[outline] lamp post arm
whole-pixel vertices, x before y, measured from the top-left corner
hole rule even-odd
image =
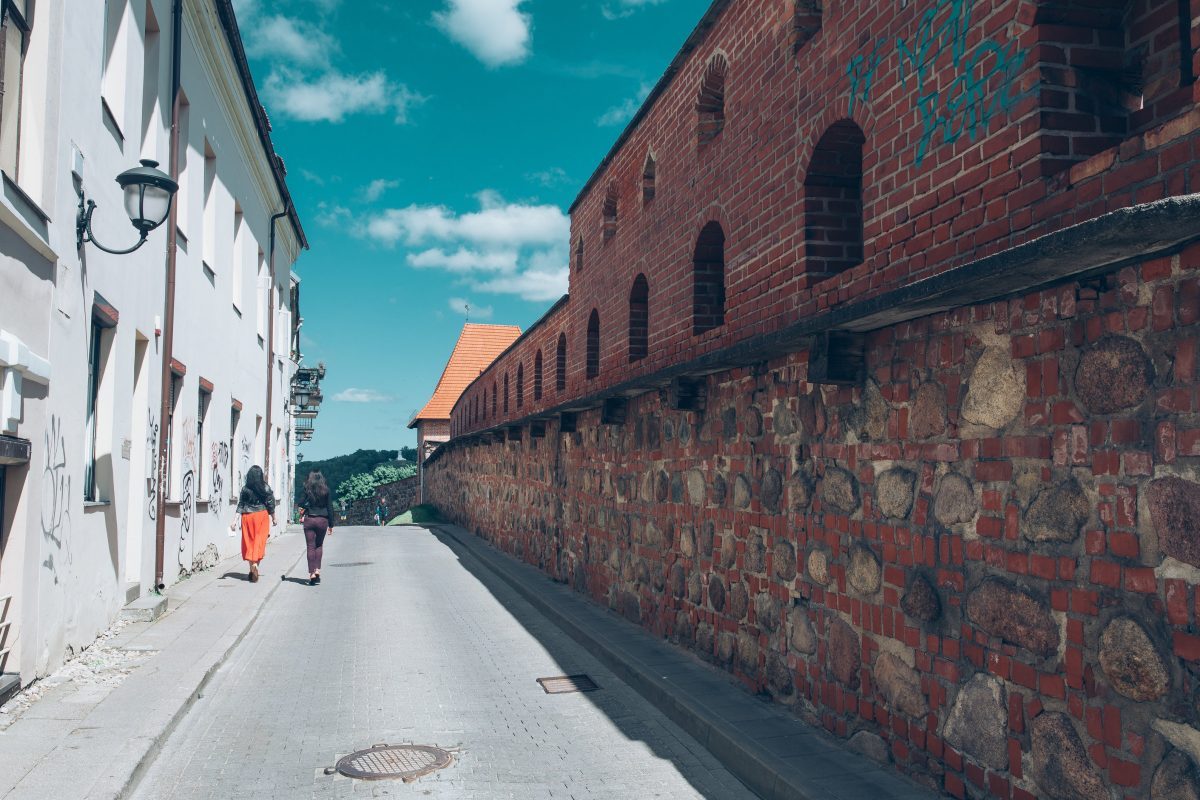
[[[93,214],[96,208],[96,203],[90,199],[86,200],[81,193],[77,221],[77,248],[82,249],[84,244],[89,242],[104,252],[115,255],[122,255],[134,252],[144,244],[148,237],[148,231],[142,229],[138,242],[128,249],[111,249],[106,247],[96,239],[91,228]]]

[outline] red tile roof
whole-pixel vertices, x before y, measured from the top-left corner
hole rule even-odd
[[[515,326],[466,323],[461,333],[432,397],[421,411],[409,422],[408,427],[414,429],[421,420],[449,420],[453,407],[466,387],[521,335],[520,327]]]

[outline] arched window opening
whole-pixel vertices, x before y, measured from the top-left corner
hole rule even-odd
[[[488,414],[487,403],[488,393],[486,385],[483,390],[481,409],[481,419],[486,421]]]
[[[541,400],[542,396],[543,366],[543,359],[542,352],[539,348],[535,355],[534,368],[534,377],[533,392],[535,401]]]
[[[509,411],[509,375],[506,373],[504,377],[504,383],[503,410],[506,415]]]
[[[865,137],[857,125],[849,120],[842,120],[831,126],[820,139],[814,151],[805,179],[805,217],[806,273],[818,279],[836,275],[859,264],[864,260],[862,178],[862,156]]]
[[[577,239],[574,254],[574,258],[575,268],[577,272],[582,271],[584,260],[584,241],[582,236]]]
[[[603,240],[608,241],[615,237],[617,229],[618,211],[618,194],[617,185],[614,183],[609,185],[603,205]]]
[[[725,284],[724,265],[725,235],[719,223],[714,221],[708,223],[702,230],[696,245],[693,262],[694,272],[694,297],[693,334],[700,334],[724,324]]]
[[[655,198],[656,190],[655,182],[656,180],[656,162],[652,153],[648,153],[643,171],[642,182],[642,196],[643,204],[647,204]]]
[[[794,18],[792,39],[794,50],[798,51],[821,30],[822,18],[822,0],[796,0]]]
[[[648,350],[648,298],[649,292],[647,280],[643,274],[639,274],[633,284],[629,300],[629,330],[628,353],[629,361],[634,362],[646,357]]]
[[[523,407],[523,400],[524,394],[523,389],[524,379],[523,364],[519,364],[516,376],[516,406],[518,409]]]
[[[586,379],[594,379],[599,375],[600,353],[600,324],[598,311],[593,309],[590,315],[587,328],[586,351]]]
[[[725,123],[725,92],[728,64],[724,57],[718,54],[712,58],[703,78],[697,102],[698,122],[697,136],[699,145],[703,146],[714,140],[722,131]]]
[[[564,392],[566,388],[567,352],[567,342],[565,333],[560,333],[557,346],[556,357],[556,392]]]
[[[497,385],[494,380],[492,390],[492,415],[495,416],[497,412]]]

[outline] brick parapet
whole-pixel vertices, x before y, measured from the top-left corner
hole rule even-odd
[[[579,413],[577,433],[561,434],[551,420],[545,437],[500,443],[460,437],[425,467],[428,495],[447,517],[660,635],[667,636],[839,736],[879,737],[892,763],[954,797],[1151,796],[1151,785],[1200,729],[1193,703],[1200,652],[1200,546],[1200,385],[1195,364],[1200,324],[1200,246],[1011,298],[965,306],[874,330],[866,338],[867,381],[855,388],[808,384],[806,351],[710,375],[704,412],[672,410],[658,391],[632,398],[624,425],[601,425],[599,409]],[[1047,752],[1066,767],[1049,770]]]
[[[939,0],[931,4],[829,4],[818,30],[795,49],[796,13],[791,2],[730,2],[678,60],[673,74],[581,195],[572,211],[572,250],[581,236],[585,244],[582,269],[571,263],[570,301],[544,322],[543,336],[527,338],[493,365],[463,396],[455,417],[456,434],[487,428],[572,402],[636,378],[972,262],[1118,209],[1194,192],[1200,184],[1200,143],[1196,85],[1182,87],[1170,71],[1172,40],[1165,33],[1151,42],[1142,111],[1131,113],[1115,143],[1096,152],[1061,147],[1074,140],[1047,80],[1048,69],[1074,69],[1101,57],[1070,41],[1075,33],[1055,24],[1057,2]],[[863,129],[864,264],[818,281],[806,272],[804,182],[816,142],[831,125],[847,118]],[[509,413],[469,415],[466,405],[522,365],[529,374],[538,348],[547,359],[560,332],[567,338],[567,386],[517,410],[512,389]],[[702,226],[719,220],[726,236],[726,324],[700,335],[692,334],[692,253]],[[711,57],[719,51],[728,61],[726,123],[720,135],[704,146],[697,145],[695,99]],[[631,364],[627,358],[628,299],[638,273],[649,279],[649,355]],[[593,307],[601,319],[600,375],[585,378],[586,327]],[[1130,17],[1130,36],[1139,41],[1164,24],[1147,13]],[[642,172],[648,152],[657,157],[654,199],[642,202]],[[613,187],[617,194],[616,234],[605,238],[603,205]],[[986,71],[986,79],[973,83],[971,65]],[[954,36],[956,20],[963,22],[963,39]],[[939,87],[932,97],[917,86]]]

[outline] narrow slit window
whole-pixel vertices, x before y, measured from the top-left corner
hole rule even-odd
[[[693,260],[694,294],[693,334],[700,334],[723,325],[725,308],[725,235],[719,223],[712,221],[704,227],[697,241]]]
[[[587,328],[586,349],[586,377],[591,380],[599,375],[600,353],[600,322],[597,309],[593,309],[590,315]]]
[[[523,364],[519,364],[516,375],[516,407],[519,409],[523,407],[524,393],[524,375]]]
[[[698,124],[697,132],[698,142],[701,146],[708,144],[717,138],[723,130],[726,118],[725,109],[726,77],[729,66],[723,56],[716,55],[710,62],[703,79],[697,102]]]
[[[628,356],[631,363],[645,358],[648,352],[648,283],[644,275],[639,274],[633,284],[629,300],[629,327]]]
[[[654,200],[656,193],[656,161],[653,154],[648,154],[646,160],[643,171],[642,182],[642,196],[643,204],[647,204]]]
[[[567,352],[567,342],[565,333],[560,333],[557,346],[556,355],[556,392],[564,392],[566,388]]]
[[[536,353],[534,363],[534,375],[533,392],[535,401],[541,400],[542,396],[543,366],[543,360],[542,351],[539,349]]]
[[[603,205],[603,237],[606,242],[615,237],[617,231],[618,217],[618,192],[616,184],[611,184],[608,189],[606,195]]]

